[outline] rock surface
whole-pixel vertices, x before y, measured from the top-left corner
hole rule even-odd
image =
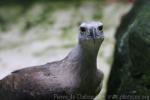
[[[114,61],[110,75],[109,82],[108,80],[108,85],[107,100],[118,100],[121,96],[125,95],[125,100],[130,100],[134,96],[139,96],[140,100],[141,100],[144,95],[146,100],[147,100],[146,97],[150,96],[150,22],[149,24],[150,18],[150,4],[149,0],[137,0],[131,11],[126,15],[124,16],[120,25],[116,33],[116,44],[114,57]]]

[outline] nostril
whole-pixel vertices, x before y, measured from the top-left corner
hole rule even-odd
[[[94,34],[91,32],[90,32],[88,36],[88,37],[93,38],[95,38]]]
[[[90,36],[94,37],[93,36],[93,33],[91,32],[90,31]]]
[[[86,28],[84,27],[80,27],[80,31],[83,32],[87,31],[86,30]]]

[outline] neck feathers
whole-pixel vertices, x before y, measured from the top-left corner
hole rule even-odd
[[[69,61],[74,62],[77,64],[80,64],[81,67],[87,67],[85,68],[92,67],[96,67],[97,60],[96,62],[97,58],[97,56],[99,49],[99,45],[95,44],[92,43],[87,46],[79,43],[70,53],[67,58]]]

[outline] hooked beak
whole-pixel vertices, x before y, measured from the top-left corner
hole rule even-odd
[[[93,40],[93,41],[95,45],[96,34],[95,33],[95,29],[93,28],[91,29],[90,30],[90,35],[88,36],[91,36]]]
[[[97,38],[101,38],[103,40],[104,39],[103,32],[102,30],[101,33],[102,35],[101,36],[97,34],[96,33],[96,29],[95,28],[91,28],[89,32],[89,33],[88,37],[89,35],[92,39],[95,45],[95,42]]]
[[[88,36],[91,36],[94,41],[96,38],[95,30],[93,28],[91,29],[90,30],[90,35]]]

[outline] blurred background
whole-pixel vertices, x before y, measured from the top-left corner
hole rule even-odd
[[[120,22],[121,17],[128,12],[131,8],[134,0],[67,0],[23,0],[25,1],[17,0],[1,0],[0,3],[0,80],[14,70],[36,65],[44,64],[47,62],[63,59],[71,50],[77,43],[78,39],[77,40],[79,23],[85,21],[101,21],[104,25],[105,39],[100,49],[98,56],[98,68],[104,72],[105,76],[103,88],[101,92],[94,100],[104,100],[105,95],[106,91],[106,81],[107,81],[113,59],[114,46],[115,44],[114,34]]]

